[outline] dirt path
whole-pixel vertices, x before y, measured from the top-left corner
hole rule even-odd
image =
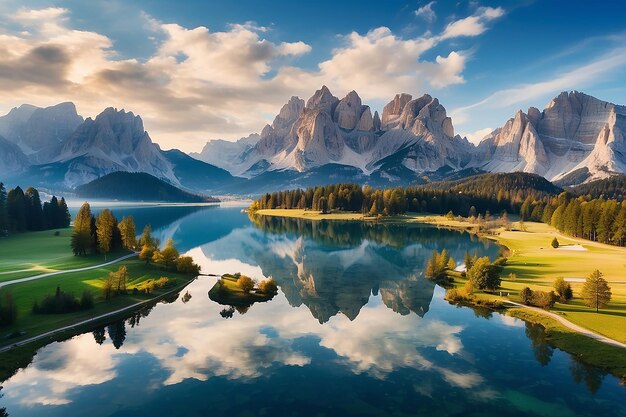
[[[517,307],[526,308],[545,315],[550,316],[569,329],[583,335],[594,339],[606,344],[626,349],[626,344],[591,331],[573,323],[559,315],[539,308],[529,306],[508,300],[505,302],[511,304]]]
[[[183,285],[152,299],[141,301],[120,309],[94,317],[75,323],[40,334],[14,343],[0,348],[0,353],[3,353],[17,347],[25,345],[49,336],[69,330],[74,330],[78,327],[110,317],[115,316],[126,311],[135,309],[143,305],[157,301],[173,293],[182,291],[191,281],[189,281]]]
[[[0,288],[10,285],[31,281],[49,277],[69,273],[85,271],[99,268],[111,265],[121,261],[127,259],[134,257],[138,255],[137,253],[133,253],[120,257],[108,262],[102,264],[86,267],[68,270],[63,270],[47,273],[37,275],[13,280],[0,283]],[[19,271],[10,271],[13,272],[21,272]]]

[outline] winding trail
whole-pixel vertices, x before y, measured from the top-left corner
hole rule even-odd
[[[545,315],[550,316],[569,329],[585,336],[589,337],[606,344],[626,349],[626,344],[607,337],[584,328],[571,322],[563,317],[557,314],[535,307],[529,306],[519,303],[513,301],[507,300],[506,303],[511,304],[517,307],[526,308]]]
[[[70,273],[77,272],[85,271],[89,270],[96,269],[114,264],[123,260],[128,259],[134,257],[138,255],[138,253],[134,252],[104,263],[87,267],[80,268],[67,270],[61,270],[53,272],[41,274],[33,276],[21,278],[0,283],[0,288],[10,285],[31,281],[46,278],[53,276]],[[9,271],[12,272],[20,272],[18,271]]]
[[[110,317],[118,315],[126,311],[136,309],[141,306],[150,303],[157,302],[170,294],[181,291],[192,281],[190,281],[174,289],[162,294],[157,297],[132,304],[128,306],[84,320],[59,328],[40,334],[31,337],[0,348],[0,353],[3,353],[20,346],[26,345],[49,336],[64,332],[68,330],[75,331],[77,327],[92,323]],[[125,257],[119,258],[117,259],[119,260]]]

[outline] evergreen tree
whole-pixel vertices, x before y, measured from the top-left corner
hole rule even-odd
[[[137,244],[136,233],[134,219],[131,215],[128,217],[123,217],[121,221],[119,222],[118,227],[121,237],[122,246],[127,249],[134,249]]]
[[[27,202],[23,191],[19,186],[14,189],[10,190],[7,196],[7,207],[9,230],[16,232],[21,232],[27,230],[27,220],[26,216],[27,210]]]
[[[106,262],[106,254],[112,249],[113,232],[115,224],[115,219],[112,213],[109,209],[103,209],[98,216],[96,220],[96,230],[98,241],[98,248],[100,252],[104,253]]]
[[[27,229],[33,231],[43,230],[44,225],[43,216],[42,205],[39,193],[36,189],[31,186],[27,189],[25,193],[27,225]]]
[[[71,247],[74,255],[86,255],[88,251],[93,250],[93,238],[91,228],[92,218],[90,206],[88,203],[84,203],[79,210],[74,223],[74,227],[71,239]]]
[[[598,270],[591,273],[584,283],[581,295],[584,300],[586,305],[599,311],[599,308],[606,306],[609,302],[612,294],[607,281],[603,278],[603,274]]]
[[[0,234],[8,230],[8,223],[7,202],[7,193],[4,184],[0,181]]]

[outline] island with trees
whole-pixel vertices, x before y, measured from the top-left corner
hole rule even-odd
[[[278,285],[272,277],[257,282],[248,276],[239,273],[233,274],[223,274],[210,290],[208,294],[209,298],[219,304],[227,306],[220,314],[225,318],[231,318],[236,310],[241,314],[245,314],[254,303],[261,302],[266,302],[272,300],[278,293]]]

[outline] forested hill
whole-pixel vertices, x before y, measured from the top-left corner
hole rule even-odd
[[[460,193],[470,195],[476,197],[496,198],[498,200],[524,201],[528,196],[535,198],[546,196],[553,196],[562,193],[563,189],[555,185],[541,176],[534,174],[517,172],[513,173],[489,173],[468,177],[453,181],[449,181],[435,182],[422,185],[421,187],[439,190],[446,190],[455,193]]]
[[[564,191],[538,175],[521,173],[509,174],[483,174],[456,181],[433,183],[405,188],[398,187],[384,190],[353,184],[339,184],[309,188],[305,190],[292,190],[267,194],[259,199],[253,204],[252,209],[279,208],[295,208],[317,210],[338,210],[367,212],[373,215],[384,214],[392,215],[408,211],[415,212],[446,213],[450,211],[464,216],[491,213],[500,213],[505,210],[510,213],[519,213],[524,203],[528,206],[535,201],[547,202],[550,198],[558,196]]]
[[[571,190],[578,195],[594,198],[602,197],[606,199],[615,199],[621,201],[623,201],[626,196],[626,174],[620,174],[622,175],[617,175],[604,179],[594,181],[575,187]]]
[[[155,177],[145,173],[114,172],[97,179],[91,182],[78,187],[75,192],[80,198],[107,199],[129,201],[164,202],[192,203],[199,202],[215,202],[220,201],[215,198],[193,194],[180,189]]]

